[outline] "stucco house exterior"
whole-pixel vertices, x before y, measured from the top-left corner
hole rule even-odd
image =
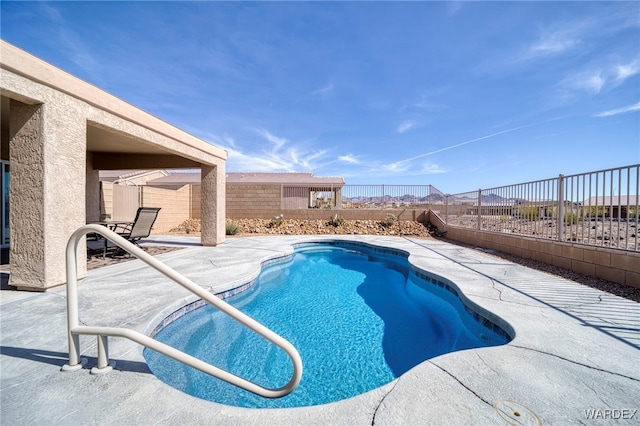
[[[2,193],[2,248],[9,251],[11,267],[10,284],[20,289],[40,291],[65,283],[65,248],[70,235],[79,227],[88,222],[100,220],[99,170],[196,168],[200,170],[202,225],[202,245],[215,245],[223,243],[225,238],[225,175],[226,151],[195,137],[72,75],[0,39],[0,62]],[[78,250],[78,276],[86,276],[86,257],[83,243]]]
[[[603,195],[595,197],[590,197],[585,200],[582,207],[584,211],[584,216],[593,217],[599,216],[604,217],[627,219],[637,214],[637,207],[640,203],[640,196],[635,194],[621,195],[615,196],[607,195]]]

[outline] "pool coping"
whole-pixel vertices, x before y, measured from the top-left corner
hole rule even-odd
[[[493,424],[504,421],[505,408],[525,407],[543,423],[559,424],[588,422],[587,413],[619,413],[621,424],[637,422],[638,414],[628,418],[639,403],[629,391],[640,384],[640,372],[632,361],[640,356],[639,304],[501,259],[482,252],[430,239],[403,237],[338,236],[324,237],[255,237],[229,240],[222,246],[210,248],[190,248],[158,256],[177,270],[190,273],[192,280],[213,292],[256,276],[263,259],[292,252],[292,244],[314,240],[348,240],[382,245],[409,251],[411,263],[457,284],[465,297],[514,326],[515,337],[508,345],[456,352],[425,361],[391,383],[361,396],[321,406],[287,409],[243,409],[203,401],[174,390],[146,372],[141,347],[121,339],[110,339],[110,351],[117,370],[101,376],[90,375],[87,369],[71,373],[60,373],[66,351],[64,290],[58,290],[2,305],[1,318],[2,336],[2,421],[8,423],[91,424],[136,423],[176,424],[214,422],[218,424],[258,423],[291,424],[401,424],[418,423]],[[165,281],[135,261],[90,275],[80,286],[81,321],[105,321],[101,310],[109,307],[112,321],[129,321],[126,325],[143,332],[170,304],[183,303],[189,296],[178,290],[164,290]],[[95,343],[84,338],[84,349],[90,364],[95,362]],[[153,299],[134,302],[143,284],[153,292]],[[98,302],[99,297],[115,296],[116,302]]]

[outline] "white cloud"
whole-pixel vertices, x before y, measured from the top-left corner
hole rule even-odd
[[[48,3],[38,2],[38,6],[43,15],[47,17],[56,27],[57,31],[51,35],[49,42],[55,42],[68,55],[69,59],[82,69],[88,73],[92,73],[94,78],[96,70],[100,70],[100,61],[97,60],[95,54],[85,40],[76,32],[72,30],[72,26],[68,25],[67,21],[59,9]]]
[[[412,164],[413,163],[404,160],[386,164],[374,164],[367,172],[373,176],[380,177],[397,175],[410,176],[432,175],[437,174],[446,173],[447,170],[432,162],[424,162],[417,164]],[[363,171],[359,175],[365,174]]]
[[[580,39],[570,33],[573,31],[553,31],[555,32],[546,33],[541,36],[538,41],[531,46],[530,53],[532,56],[541,55],[546,55],[559,54],[571,49],[580,43]]]
[[[268,172],[287,172],[296,171],[290,162],[284,158],[272,155],[254,154],[252,153],[246,154],[239,151],[230,149],[228,152],[228,170],[241,171]]]
[[[388,163],[390,164],[384,164],[380,166],[381,169],[387,172],[396,173],[403,173],[408,171],[410,167],[410,164],[402,161],[398,161],[400,162]]]
[[[325,95],[334,90],[334,86],[332,82],[329,82],[324,86],[313,91],[313,95]]]
[[[277,150],[279,149],[287,143],[287,140],[283,138],[276,137],[266,130],[262,129],[256,129],[256,132],[262,136],[274,145],[274,149]]]
[[[629,106],[611,110],[606,111],[593,115],[596,117],[606,117],[636,111],[640,111],[640,102],[637,103]]]
[[[39,1],[38,5],[47,18],[56,24],[65,25],[66,23],[58,9],[49,4],[40,2]]]
[[[359,164],[360,162],[356,157],[351,154],[347,154],[349,155],[343,155],[338,157],[338,161],[349,164]]]
[[[615,68],[615,73],[614,82],[622,82],[628,78],[637,74],[640,73],[640,61],[636,60],[626,65],[617,65]]]
[[[323,166],[322,160],[327,156],[326,150],[307,150],[301,147],[293,146],[284,138],[276,136],[264,129],[256,129],[256,132],[272,144],[267,146],[261,145],[261,151],[241,151],[233,139],[229,138],[221,139],[215,137],[216,143],[228,151],[228,160],[227,169],[234,171],[277,172],[312,171]]]
[[[604,90],[616,87],[622,84],[629,78],[640,73],[640,60],[635,60],[626,64],[609,64],[596,69],[579,72],[564,79],[558,83],[558,87],[569,92],[576,91],[586,92],[590,94],[596,95],[600,93]]]
[[[544,25],[536,40],[529,44],[522,53],[520,59],[528,60],[560,55],[570,52],[573,53],[579,50],[580,54],[584,55],[592,52],[598,41],[617,35],[629,28],[637,27],[640,23],[637,17],[637,9],[633,6],[620,2],[615,6],[607,5],[605,12],[593,14],[576,14],[574,18],[567,19],[550,17]]]
[[[412,107],[420,109],[442,109],[446,107],[444,104],[436,102],[430,101],[424,96],[422,96],[420,100],[417,102],[411,105]]]
[[[421,167],[420,174],[437,174],[446,173],[447,171],[448,170],[442,169],[439,165],[429,162],[424,162]]]
[[[416,122],[412,120],[405,120],[398,126],[396,130],[397,132],[402,134],[416,126]]]
[[[589,74],[582,76],[585,78],[579,78],[573,82],[577,85],[577,87],[596,94],[600,93],[600,92],[605,84],[606,80],[600,73],[595,73],[589,75]]]

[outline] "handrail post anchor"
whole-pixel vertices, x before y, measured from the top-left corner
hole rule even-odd
[[[109,362],[108,347],[108,336],[98,335],[97,338],[97,366],[91,369],[91,374],[98,375],[107,373],[111,371],[115,366],[115,361]]]

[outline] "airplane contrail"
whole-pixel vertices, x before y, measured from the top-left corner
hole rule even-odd
[[[537,123],[530,124],[509,129],[498,132],[480,137],[470,140],[446,147],[442,148],[407,159],[392,163],[393,165],[397,165],[409,162],[421,158],[452,149],[497,136],[508,133],[516,131],[548,122],[558,120],[565,117],[561,117],[547,120]]]
[[[436,150],[403,160],[397,162],[394,164],[400,164],[412,161],[421,158],[445,151],[476,142],[507,133],[519,130],[526,127],[530,127],[532,125],[528,125],[502,131],[470,140]]]

